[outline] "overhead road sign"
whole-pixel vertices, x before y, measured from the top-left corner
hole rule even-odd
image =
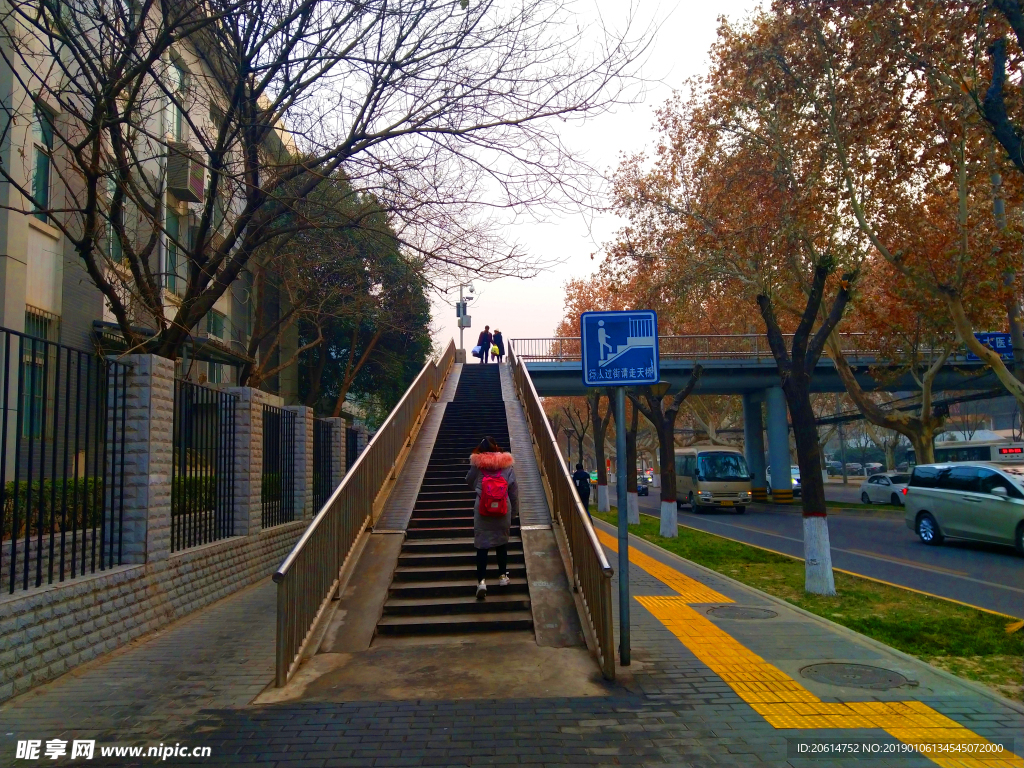
[[[995,332],[979,332],[974,335],[981,343],[999,354],[1002,359],[1006,361],[1013,361],[1013,354],[1012,341],[1009,333]],[[969,351],[967,352],[967,360],[972,361],[979,361],[978,357]]]

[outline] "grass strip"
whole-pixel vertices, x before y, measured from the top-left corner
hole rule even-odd
[[[658,521],[642,515],[640,524],[630,526],[630,532],[668,551],[730,577],[853,630],[963,678],[981,683],[1008,698],[1024,702],[1024,630],[1008,633],[1010,619],[937,598],[844,573],[835,572],[837,596],[829,597],[805,593],[803,561],[687,527],[680,527],[678,538],[660,537]],[[617,513],[598,513],[591,507],[592,515],[617,526]]]

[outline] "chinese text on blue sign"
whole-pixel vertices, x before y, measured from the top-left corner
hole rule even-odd
[[[655,311],[645,310],[629,311],[587,312],[581,315],[581,337],[583,372],[583,383],[587,386],[619,386],[657,384],[660,377],[658,352],[657,317]]]
[[[1011,338],[1009,333],[991,332],[980,332],[974,334],[981,343],[995,351],[1005,360],[1013,361],[1013,352]],[[968,350],[967,359],[971,361],[976,361],[980,359]]]

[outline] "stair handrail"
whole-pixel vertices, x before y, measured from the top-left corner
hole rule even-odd
[[[277,588],[276,665],[275,685],[283,687],[295,672],[317,625],[328,607],[340,581],[341,572],[362,532],[371,520],[374,503],[408,441],[419,416],[431,397],[438,398],[455,357],[455,346],[453,339],[437,361],[429,360],[346,474],[273,575]]]
[[[538,451],[543,478],[550,493],[553,520],[562,526],[572,570],[574,590],[579,591],[596,646],[595,650],[604,678],[611,680],[615,677],[614,633],[611,579],[614,572],[600,543],[589,516],[580,499],[524,362],[515,353],[514,347],[509,346],[509,361],[516,390],[525,412]]]

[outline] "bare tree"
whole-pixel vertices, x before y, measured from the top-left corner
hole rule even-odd
[[[584,449],[584,442],[591,425],[591,402],[589,398],[582,401],[585,410],[581,410],[578,404],[578,400],[574,398],[568,405],[563,406],[562,411],[569,425],[564,428],[566,432],[573,435],[577,441],[579,462],[583,463]]]
[[[605,33],[593,47],[591,30],[577,28],[563,2],[529,0],[511,5],[498,0],[393,2],[389,0],[126,0],[12,0],[0,14],[0,55],[15,79],[15,94],[3,104],[8,134],[42,120],[52,132],[53,167],[64,193],[52,199],[32,186],[26,168],[4,163],[0,176],[15,192],[7,207],[44,216],[65,235],[132,346],[175,358],[187,334],[248,267],[260,247],[292,232],[317,226],[315,211],[296,209],[326,180],[342,170],[352,182],[353,196],[371,195],[380,213],[389,216],[405,250],[426,260],[436,282],[470,271],[483,275],[530,274],[536,265],[503,241],[491,211],[523,210],[542,200],[553,206],[586,197],[590,170],[559,141],[558,126],[624,98],[649,34]],[[184,283],[171,302],[166,294],[169,275]],[[133,327],[141,320],[156,333],[150,336]]]
[[[634,406],[654,427],[659,437],[659,458],[661,481],[660,535],[667,537],[674,537],[678,534],[677,523],[677,503],[675,465],[675,424],[680,408],[696,386],[703,372],[701,364],[696,364],[686,385],[671,397],[661,398],[655,395],[650,387],[642,388],[640,396],[629,394]]]

